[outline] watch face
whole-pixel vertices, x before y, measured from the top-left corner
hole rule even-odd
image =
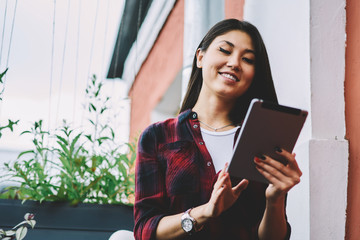
[[[185,232],[190,232],[192,230],[193,226],[193,222],[189,219],[184,219],[182,222],[182,228],[183,228]]]

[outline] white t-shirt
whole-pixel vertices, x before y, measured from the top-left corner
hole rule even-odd
[[[213,162],[216,172],[217,172],[223,169],[226,162],[230,162],[233,153],[234,139],[236,131],[240,127],[236,127],[230,130],[219,132],[210,131],[203,128],[201,128],[201,133],[207,149],[212,157]]]

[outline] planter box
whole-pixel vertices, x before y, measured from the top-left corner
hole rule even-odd
[[[23,204],[18,200],[14,200],[0,199],[0,228],[7,230],[12,228],[20,222],[24,220],[23,218],[26,213],[34,213],[36,222],[35,228],[30,230],[30,228],[25,240],[40,240],[44,239],[59,240],[95,240],[108,239],[113,232],[123,229],[132,231],[134,226],[133,211],[133,207],[121,205],[80,204],[76,206],[71,206],[67,203],[51,202],[45,202],[41,203],[33,201],[27,201]]]

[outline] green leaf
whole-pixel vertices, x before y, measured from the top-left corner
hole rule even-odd
[[[60,156],[59,158],[64,167],[64,171],[65,170],[67,171],[65,172],[72,173],[72,170],[70,165],[67,159],[68,158],[62,157]]]
[[[92,142],[92,136],[90,135],[85,135],[86,138],[91,142]]]
[[[41,128],[42,122],[42,120],[39,121],[34,123],[34,128],[36,129]]]
[[[24,151],[19,154],[17,158],[19,159],[20,157],[26,154],[35,154],[34,150],[27,150],[29,151]]]
[[[106,107],[102,107],[104,108],[101,108],[100,114],[101,114],[108,109]]]
[[[70,154],[72,157],[73,150],[74,152],[75,145],[79,139],[82,135],[82,133],[79,134],[75,137],[71,143],[70,148]]]
[[[58,135],[56,135],[57,139],[61,141],[60,142],[64,143],[66,146],[68,143],[68,141],[64,138]]]
[[[97,97],[98,97],[99,94],[101,89],[101,88],[100,84],[99,87],[97,91],[95,92],[94,96]]]
[[[111,139],[108,137],[101,137],[97,139],[97,140],[99,144],[100,146],[104,141],[109,140]]]
[[[18,120],[14,122],[9,119],[8,122],[8,126],[12,132],[13,130],[13,125],[15,125],[20,121]]]
[[[31,133],[31,131],[23,131],[20,135]]]
[[[69,145],[68,141],[63,138],[59,136],[56,137],[61,140],[56,142],[60,145],[61,149],[61,151],[59,148],[59,153],[60,155],[64,155],[68,157],[71,157],[70,152],[67,148]]]
[[[111,128],[110,128],[112,139],[116,138],[115,137],[115,133],[113,129]]]
[[[6,68],[6,70],[0,74],[0,82],[3,83],[2,79],[4,75],[5,75],[8,70],[8,68]]]
[[[91,103],[90,102],[90,107],[95,111],[96,111],[96,107]]]

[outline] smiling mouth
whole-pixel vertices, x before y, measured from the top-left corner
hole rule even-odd
[[[235,76],[231,74],[227,73],[219,73],[220,75],[231,80],[236,81],[234,82],[239,82],[240,80]]]

